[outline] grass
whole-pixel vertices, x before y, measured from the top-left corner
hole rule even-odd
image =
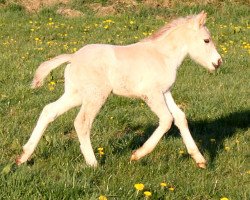
[[[231,200],[246,200],[250,198],[249,183],[250,179],[249,144],[250,140],[249,123],[250,116],[249,73],[249,56],[250,50],[249,37],[249,5],[232,1],[225,1],[204,5],[177,5],[171,9],[149,7],[142,4],[135,8],[124,8],[124,12],[111,16],[97,17],[90,8],[77,0],[71,7],[77,7],[87,14],[79,18],[66,18],[55,13],[56,7],[46,8],[35,14],[26,13],[23,7],[15,3],[0,8],[0,58],[1,62],[0,87],[1,114],[0,135],[1,140],[0,149],[0,199],[98,199],[102,194],[109,199],[145,199],[143,191],[136,192],[134,184],[143,183],[146,189],[152,193],[151,199],[183,199],[202,200],[227,198]],[[29,88],[34,71],[41,62],[62,53],[72,53],[87,43],[108,43],[124,45],[138,41],[163,25],[169,18],[198,12],[203,9],[207,11],[209,17],[207,25],[213,36],[219,51],[223,55],[224,66],[215,73],[211,74],[187,58],[179,71],[173,94],[176,101],[186,113],[193,137],[208,161],[208,166],[206,170],[197,169],[187,153],[177,130],[174,125],[150,155],[137,162],[129,163],[131,152],[142,144],[157,126],[157,118],[142,101],[111,95],[94,122],[92,133],[92,141],[99,164],[97,170],[87,167],[79,149],[79,145],[73,125],[73,121],[78,109],[73,110],[60,117],[50,125],[30,161],[18,168],[14,163],[15,158],[21,151],[21,147],[27,140],[44,105],[57,99],[63,93],[63,68],[54,71],[41,89],[35,90]],[[99,156],[98,147],[104,148],[104,156]],[[164,188],[160,186],[161,181],[169,185]],[[175,191],[168,190],[171,185]]]

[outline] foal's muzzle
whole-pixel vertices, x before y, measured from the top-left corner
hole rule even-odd
[[[222,59],[220,59],[222,58],[218,59],[217,63],[212,63],[215,68],[215,69],[219,68],[222,63]]]

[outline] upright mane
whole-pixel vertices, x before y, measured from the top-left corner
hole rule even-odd
[[[181,17],[173,20],[171,21],[167,24],[154,33],[148,37],[143,39],[142,41],[150,41],[157,40],[161,38],[166,36],[167,35],[173,30],[180,26],[181,25],[185,24],[186,23],[191,19],[195,17],[194,15],[192,15],[185,17]]]

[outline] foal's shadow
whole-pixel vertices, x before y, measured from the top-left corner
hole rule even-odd
[[[239,112],[235,112],[219,118],[211,121],[207,120],[199,121],[195,121],[189,120],[189,127],[192,135],[195,141],[198,145],[201,152],[208,152],[209,158],[209,162],[212,166],[216,157],[219,152],[219,150],[224,148],[224,140],[231,137],[239,130],[247,130],[250,126],[250,110]],[[132,150],[136,149],[142,145],[150,136],[157,127],[154,125],[150,125],[143,127],[139,125],[135,127],[130,127],[123,136],[123,137],[115,141],[119,143],[119,145],[114,145],[116,146],[115,151],[118,152],[124,152],[124,148],[127,149]],[[180,137],[178,129],[174,126],[172,126],[165,138],[166,140],[170,137]],[[143,129],[144,127],[144,134],[137,134],[133,136],[130,140],[129,144],[123,144],[127,137],[131,137],[129,133],[136,132]],[[123,149],[123,151],[119,150]]]
[[[244,131],[248,129],[250,126],[250,110],[246,110],[244,111],[231,113],[227,115],[211,121],[206,120],[202,121],[190,121],[189,126],[190,126],[190,130],[196,142],[199,142],[201,150],[201,151],[205,151],[209,153],[210,162],[212,165],[214,161],[220,150],[224,148],[224,143],[225,139],[235,136],[233,135],[240,130]]]

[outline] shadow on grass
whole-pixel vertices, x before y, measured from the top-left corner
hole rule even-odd
[[[195,141],[198,145],[201,152],[208,152],[209,156],[209,162],[211,166],[220,150],[224,148],[224,143],[225,139],[232,137],[236,132],[248,129],[250,126],[250,110],[245,110],[247,111],[235,112],[217,119],[211,121],[207,120],[201,121],[195,121],[189,120],[189,125],[191,133]],[[143,144],[150,136],[157,127],[158,126],[153,125],[143,126],[139,125],[137,126],[128,128],[125,132],[122,137],[108,142],[113,146],[114,151],[113,153],[121,154],[126,150],[134,150],[143,145]],[[165,138],[174,137],[180,137],[179,130],[174,126],[172,126]]]
[[[250,109],[245,111],[231,113],[227,115],[211,121],[206,120],[202,121],[191,121],[189,122],[190,130],[195,140],[195,141],[199,141],[201,151],[206,151],[209,153],[210,163],[212,164],[216,157],[219,151],[219,150],[224,149],[224,143],[225,139],[232,137],[238,132],[247,130],[250,126]]]

